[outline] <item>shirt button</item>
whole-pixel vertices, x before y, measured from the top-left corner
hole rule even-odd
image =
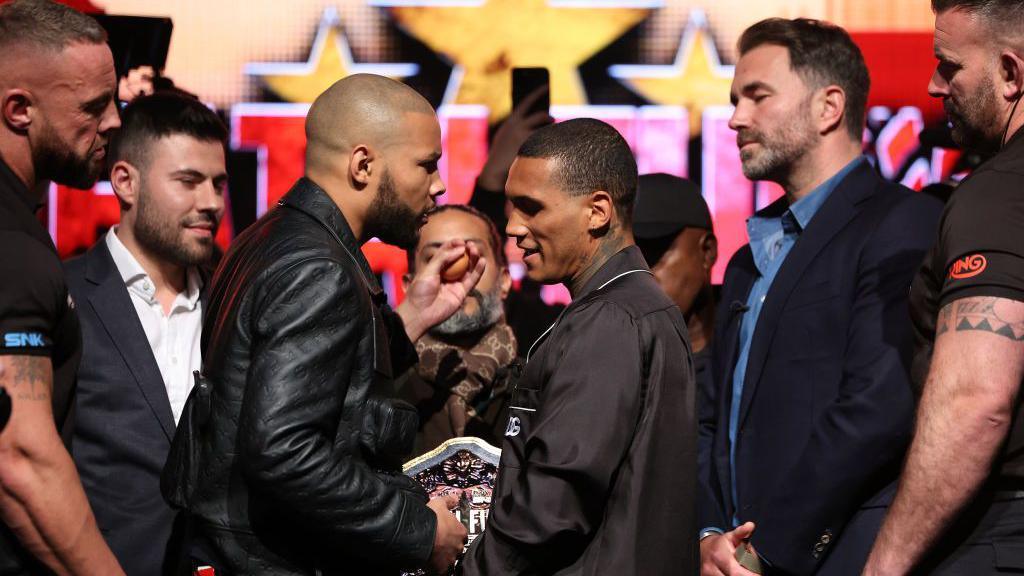
[[[172,359],[172,364],[176,365],[178,363],[178,359],[175,357],[173,358]]]
[[[150,282],[146,281],[143,284],[143,286],[144,290],[149,291],[152,289]]]

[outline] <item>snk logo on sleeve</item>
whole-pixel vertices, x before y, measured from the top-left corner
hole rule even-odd
[[[31,332],[9,332],[4,335],[4,346],[7,348],[41,348],[47,345],[42,334]]]
[[[958,259],[950,266],[948,276],[951,279],[967,279],[981,274],[987,268],[987,260],[982,254],[974,254]]]

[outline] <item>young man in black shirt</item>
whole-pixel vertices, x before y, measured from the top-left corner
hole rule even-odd
[[[510,170],[505,192],[512,205],[506,231],[524,251],[528,276],[539,283],[566,283],[574,299],[553,326],[532,346],[523,372],[513,389],[499,471],[486,531],[473,543],[462,565],[465,576],[514,574],[635,575],[694,574],[697,554],[694,494],[696,459],[695,386],[689,342],[682,313],[657,285],[632,237],[631,216],[637,181],[636,163],[625,140],[610,126],[594,119],[576,119],[542,128],[527,138]]]
[[[120,125],[113,94],[116,82],[112,56],[102,28],[91,18],[49,1],[17,0],[0,7],[0,265],[0,385],[11,396],[11,418],[0,438],[0,574],[48,573],[120,574],[122,570],[101,537],[69,454],[74,381],[81,350],[81,335],[74,302],[70,299],[54,244],[34,215],[40,204],[39,183],[48,180],[83,188],[91,186],[102,171],[109,132]]]
[[[1018,392],[1024,375],[1024,126],[1024,110],[1016,110],[1024,92],[1024,4],[1017,0],[931,0],[936,15],[935,50],[938,66],[929,86],[930,95],[942,98],[958,144],[970,150],[994,156],[963,182],[949,200],[941,221],[939,237],[910,288],[911,313],[915,332],[914,383],[920,396],[915,435],[904,467],[898,494],[876,542],[864,574],[904,574],[916,569],[929,574],[987,574],[1004,567],[1016,572],[1024,563],[1020,549],[1024,539],[1024,423]]]

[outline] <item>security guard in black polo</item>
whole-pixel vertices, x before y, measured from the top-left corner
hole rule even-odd
[[[81,331],[53,241],[34,215],[40,207],[46,179],[80,188],[90,188],[103,170],[108,135],[120,125],[114,95],[116,77],[104,30],[95,20],[62,5],[45,0],[15,0],[0,7],[0,385],[10,397],[10,418],[0,437],[0,517],[18,520],[15,530],[0,523],[0,574],[76,573],[124,574],[99,533],[69,453],[75,374],[81,352]]]

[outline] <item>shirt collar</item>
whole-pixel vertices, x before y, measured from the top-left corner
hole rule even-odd
[[[119,226],[115,225],[108,232],[105,239],[108,250],[126,286],[129,286],[137,282],[141,279],[148,279],[148,275],[136,259],[118,237],[116,233]]]
[[[791,205],[788,211],[794,216],[801,232],[807,227],[814,216],[838,185],[851,172],[863,162],[868,161],[862,154],[850,162],[838,172],[814,189],[806,196]]]
[[[1021,127],[1007,139],[1000,152],[1001,153],[1009,149],[1024,146],[1024,127]]]
[[[106,235],[105,242],[117,269],[127,288],[135,290],[151,301],[155,301],[155,286],[148,274],[134,256],[120,240],[116,233],[118,226],[114,225]],[[189,309],[194,309],[199,300],[203,284],[202,276],[194,266],[189,266],[186,271],[186,289],[184,293],[177,296],[174,307],[183,306]]]
[[[4,188],[14,191],[15,195],[21,200],[29,211],[34,214],[44,203],[37,197],[13,171],[0,156],[0,188]]]
[[[867,160],[862,156],[858,156],[839,171],[814,189],[810,193],[788,207],[783,199],[774,203],[758,212],[747,221],[748,239],[755,265],[762,274],[766,273],[770,263],[777,255],[782,248],[785,237],[799,235],[810,223],[814,216],[838,185],[854,170]]]
[[[574,295],[573,301],[577,301],[599,288],[607,282],[624,273],[636,270],[649,270],[641,252],[637,246],[631,245],[611,256],[597,272],[585,284],[579,295]]]
[[[314,218],[327,228],[337,239],[348,253],[355,259],[374,301],[379,303],[386,301],[386,294],[365,257],[359,243],[341,210],[321,187],[307,177],[301,177],[290,191],[279,201],[279,205],[287,205],[299,210]]]
[[[751,242],[762,239],[766,236],[778,231],[780,226],[784,226],[783,219],[789,220],[785,225],[791,226],[795,223],[798,227],[798,232],[802,232],[807,227],[814,216],[838,185],[855,169],[863,162],[867,162],[866,158],[862,155],[857,157],[820,185],[813,189],[810,193],[783,210],[774,206],[770,206],[758,212],[748,220],[748,230]]]

